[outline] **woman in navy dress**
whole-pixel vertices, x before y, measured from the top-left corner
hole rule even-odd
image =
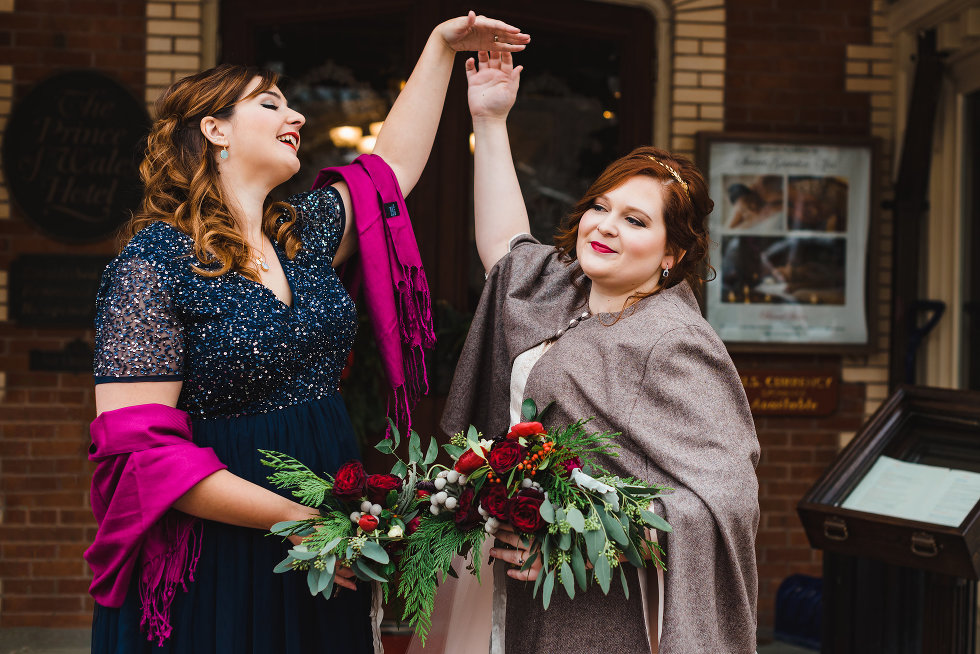
[[[372,652],[371,592],[343,571],[335,579],[342,590],[331,600],[309,594],[304,575],[272,573],[290,545],[265,534],[278,521],[308,518],[314,511],[269,488],[257,449],[287,452],[316,470],[331,472],[358,454],[350,422],[336,388],[356,329],[355,307],[333,269],[356,249],[356,227],[347,187],[342,182],[274,204],[267,199],[270,191],[299,171],[297,154],[304,117],[287,106],[273,75],[237,66],[222,66],[176,82],[161,98],[141,172],[147,189],[143,204],[130,226],[131,240],[106,270],[97,302],[95,379],[97,413],[150,405],[172,406],[190,416],[194,445],[212,449],[225,468],[203,478],[172,504],[176,510],[201,519],[200,550],[193,579],[174,595],[168,620],[173,629],[161,644],[147,640],[136,573],[121,607],[95,606],[92,642],[93,653],[166,652],[180,653]],[[405,196],[418,180],[434,139],[456,50],[521,50],[529,39],[515,28],[471,13],[436,26],[412,75],[384,123],[375,150],[392,169]]]

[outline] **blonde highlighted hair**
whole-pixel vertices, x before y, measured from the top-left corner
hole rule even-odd
[[[216,157],[220,149],[205,138],[199,125],[205,116],[227,119],[231,117],[238,102],[266,91],[277,83],[279,77],[274,73],[238,65],[225,64],[178,80],[157,101],[157,118],[148,137],[145,157],[139,169],[145,189],[140,209],[133,215],[123,233],[127,240],[152,222],[163,220],[194,239],[194,255],[205,265],[194,270],[205,277],[216,277],[233,270],[255,281],[260,280],[251,249],[222,194]],[[262,224],[263,233],[282,247],[288,258],[293,259],[302,245],[296,229],[296,212],[289,203],[266,200]],[[244,98],[245,92],[256,77],[260,83]]]

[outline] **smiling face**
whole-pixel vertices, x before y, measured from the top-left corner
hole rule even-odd
[[[590,208],[583,214],[579,223],[576,244],[576,256],[584,272],[593,281],[593,289],[608,298],[624,298],[636,292],[647,293],[657,288],[664,268],[673,266],[675,258],[667,253],[667,239],[663,213],[664,209],[663,186],[659,179],[646,175],[636,175],[626,179],[622,184],[597,197]]]
[[[300,164],[297,154],[300,143],[300,131],[305,122],[305,116],[289,108],[280,90],[275,86],[249,97],[259,86],[261,78],[255,77],[235,105],[233,114],[227,119],[211,119],[215,123],[209,128],[206,117],[201,123],[207,138],[217,145],[228,149],[229,158],[218,160],[223,173],[233,171],[236,177],[272,188],[286,181],[299,170]]]

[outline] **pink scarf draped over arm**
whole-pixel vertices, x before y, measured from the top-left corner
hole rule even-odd
[[[357,231],[359,254],[354,275],[344,280],[354,296],[359,285],[363,287],[365,305],[370,317],[381,360],[394,397],[394,419],[397,424],[411,426],[411,409],[428,389],[423,350],[432,348],[435,343],[429,290],[415,236],[402,194],[393,171],[380,156],[369,154],[360,156],[351,165],[322,169],[312,188],[317,189],[342,180],[349,187]]]
[[[83,555],[94,573],[89,593],[103,606],[118,607],[123,604],[134,570],[139,570],[144,627],[150,640],[162,641],[170,636],[169,609],[178,584],[186,589],[186,579],[192,581],[200,544],[199,520],[171,508],[174,502],[201,480],[226,466],[220,462],[212,449],[199,447],[191,441],[191,420],[184,411],[160,404],[144,404],[103,412],[91,424],[91,444],[89,459],[97,464],[92,480],[91,501],[98,527],[96,539]]]

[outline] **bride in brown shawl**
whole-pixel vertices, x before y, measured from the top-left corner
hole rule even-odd
[[[502,434],[519,419],[520,403],[530,397],[541,407],[553,403],[543,419],[546,425],[564,425],[589,416],[593,430],[619,432],[619,456],[601,461],[610,471],[668,485],[676,490],[654,507],[675,529],[662,538],[667,570],[631,575],[629,600],[617,586],[606,596],[596,587],[572,600],[556,592],[548,612],[530,595],[541,561],[525,572],[516,565],[537,552],[521,546],[515,534],[500,532],[492,556],[496,557],[491,651],[509,654],[638,652],[751,654],[755,649],[757,578],[754,543],[759,517],[756,465],[759,447],[745,395],[726,348],[701,315],[694,293],[707,266],[707,216],[713,207],[703,178],[689,160],[652,147],[641,147],[609,165],[576,206],[554,246],[542,245],[529,235],[529,221],[510,153],[506,117],[515,99],[520,75],[509,54],[479,53],[479,71],[471,58],[466,64],[469,104],[474,124],[476,241],[488,277],[455,377],[442,425],[449,434],[473,424],[488,436]]]

